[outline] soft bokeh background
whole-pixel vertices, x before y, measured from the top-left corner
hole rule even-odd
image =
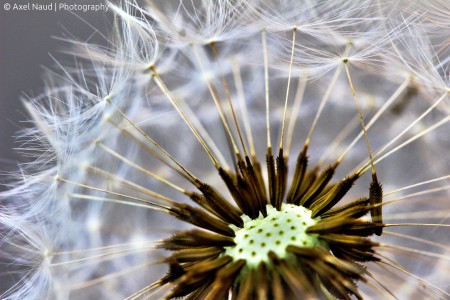
[[[42,76],[44,72],[43,67],[51,67],[56,64],[49,54],[59,59],[68,59],[58,52],[67,44],[54,38],[74,36],[82,40],[95,40],[101,43],[99,36],[92,27],[104,33],[110,25],[108,20],[111,20],[111,12],[97,11],[23,11],[5,10],[4,5],[8,2],[12,7],[15,3],[19,5],[36,3],[46,5],[54,2],[47,0],[2,0],[0,6],[0,172],[15,170],[18,157],[13,148],[18,146],[13,137],[17,131],[27,125],[22,122],[28,118],[20,101],[21,97],[33,97],[42,92],[43,84]],[[78,4],[98,4],[105,2],[102,0],[65,0],[57,3]],[[4,182],[3,177],[0,181]]]
[[[58,51],[65,44],[54,37],[66,37],[72,35],[83,40],[92,39],[101,42],[93,27],[102,32],[106,31],[112,16],[110,12],[96,11],[23,11],[5,10],[4,5],[8,2],[11,6],[15,3],[22,5],[28,3],[37,3],[47,5],[53,2],[48,0],[1,0],[0,5],[0,173],[16,170],[19,157],[13,148],[18,146],[14,138],[17,131],[27,125],[23,121],[28,119],[20,100],[24,97],[33,97],[42,92],[44,67],[51,67],[56,64],[49,54],[57,58],[65,59]],[[103,0],[67,0],[62,2],[69,4],[101,4]],[[0,295],[13,283],[8,281],[5,276],[0,284]],[[0,183],[5,183],[5,178],[1,174]],[[0,185],[0,191],[4,190],[4,186]]]

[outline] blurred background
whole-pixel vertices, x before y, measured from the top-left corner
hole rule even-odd
[[[68,44],[56,39],[73,36],[85,41],[90,40],[102,42],[99,35],[93,28],[105,33],[110,25],[111,11],[78,11],[74,10],[40,11],[33,10],[25,11],[13,10],[14,4],[30,6],[34,3],[44,5],[56,5],[60,3],[81,5],[86,4],[102,4],[104,0],[69,0],[54,2],[47,0],[2,0],[0,4],[0,183],[6,182],[5,172],[16,170],[18,161],[25,161],[18,156],[14,148],[19,146],[14,137],[19,130],[29,125],[25,121],[29,119],[21,103],[21,99],[31,98],[40,94],[43,90],[44,83],[43,81],[44,67],[54,68],[55,62],[50,55],[63,60],[68,58],[59,52]],[[2,277],[0,284],[0,295],[13,284],[12,278]],[[0,190],[5,190],[4,186],[0,184]]]
[[[111,11],[84,11],[76,10],[38,11],[34,10],[24,11],[13,10],[14,4],[21,5],[29,4],[30,10],[32,4],[48,5],[53,4],[53,8],[61,3],[82,5],[87,4],[104,4],[104,0],[68,0],[55,2],[48,0],[2,0],[0,6],[0,173],[15,169],[19,158],[13,149],[19,145],[15,142],[14,135],[28,124],[24,123],[28,118],[21,103],[21,98],[38,96],[43,91],[43,83],[42,76],[44,72],[44,67],[54,67],[55,63],[50,54],[57,59],[68,59],[58,51],[67,47],[67,43],[57,40],[57,38],[74,36],[83,41],[101,41],[99,33],[95,34],[95,29],[104,33],[108,31],[112,17]],[[0,182],[5,182],[1,178]]]

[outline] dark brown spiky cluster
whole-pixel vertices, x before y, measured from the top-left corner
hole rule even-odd
[[[217,191],[196,179],[193,183],[202,193],[189,193],[190,198],[202,207],[198,208],[175,202],[169,213],[182,220],[209,231],[196,229],[181,232],[163,241],[161,247],[174,253],[165,261],[170,265],[169,273],[152,286],[155,288],[165,286],[171,289],[165,298],[173,298],[185,296],[189,299],[226,299],[231,291],[232,299],[278,299],[325,298],[332,296],[348,300],[351,296],[361,297],[356,284],[359,280],[364,282],[369,274],[363,264],[370,261],[377,261],[373,247],[378,245],[367,237],[381,232],[383,225],[381,221],[381,186],[375,176],[371,185],[369,198],[363,198],[342,206],[334,207],[350,189],[361,174],[353,174],[336,183],[330,183],[338,162],[321,171],[316,167],[308,170],[307,146],[298,155],[294,176],[286,197],[285,193],[287,185],[287,159],[281,150],[275,161],[269,147],[267,156],[268,186],[269,195],[267,196],[260,165],[256,158],[251,159],[247,157],[243,160],[237,155],[236,173],[226,171],[218,167],[219,173],[231,193],[238,208],[231,204]],[[279,211],[283,201],[307,208],[312,211],[312,217],[319,219],[317,224],[306,229],[308,234],[316,234],[325,246],[317,246],[313,248],[304,248],[293,245],[286,247],[290,258],[281,258],[269,250],[269,263],[260,263],[257,267],[249,267],[243,259],[235,260],[225,254],[225,248],[235,245],[233,238],[235,233],[230,224],[239,227],[243,227],[243,220],[240,216],[244,214],[253,219],[259,216],[267,217],[266,207],[269,203]],[[372,221],[360,218],[371,212]]]

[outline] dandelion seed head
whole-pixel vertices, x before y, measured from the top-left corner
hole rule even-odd
[[[283,259],[287,258],[286,246],[292,245],[302,247],[312,248],[320,244],[316,234],[307,234],[305,229],[318,223],[311,216],[311,212],[303,207],[290,204],[283,204],[280,211],[269,205],[267,208],[267,216],[260,215],[257,219],[252,219],[247,216],[242,217],[244,224],[242,228],[231,225],[234,230],[236,235],[233,239],[236,245],[235,246],[225,247],[225,251],[224,255],[230,255],[234,260],[245,259],[247,267],[255,268],[261,263],[271,264],[268,256],[268,252],[273,251],[279,258]]]
[[[106,46],[71,40],[75,63],[65,65],[55,60],[56,70],[48,71],[45,93],[24,102],[32,126],[22,132],[20,149],[29,160],[21,165],[9,190],[0,194],[0,255],[0,262],[8,267],[0,276],[11,276],[16,284],[0,294],[0,298],[111,299],[170,299],[175,298],[202,299],[397,298],[444,298],[449,296],[446,279],[449,264],[448,217],[448,170],[446,151],[449,145],[448,64],[446,38],[436,30],[447,23],[436,8],[443,3],[430,5],[430,14],[414,5],[395,1],[325,1],[315,2],[248,0],[244,1],[197,1],[151,2],[143,8],[135,0],[109,4],[115,20],[111,35],[103,36]]]

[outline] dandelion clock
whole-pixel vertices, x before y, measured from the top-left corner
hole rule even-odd
[[[18,143],[26,156],[15,174],[7,175],[7,190],[0,194],[2,277],[14,282],[0,293],[2,299],[450,299],[450,238],[450,206],[449,189],[450,171],[449,40],[447,34],[450,8],[445,1],[298,1],[279,0],[206,1],[124,1],[107,3],[115,23],[101,45],[73,39],[68,53],[73,63],[59,63],[46,76],[45,94],[23,103],[34,126],[22,130]]]

